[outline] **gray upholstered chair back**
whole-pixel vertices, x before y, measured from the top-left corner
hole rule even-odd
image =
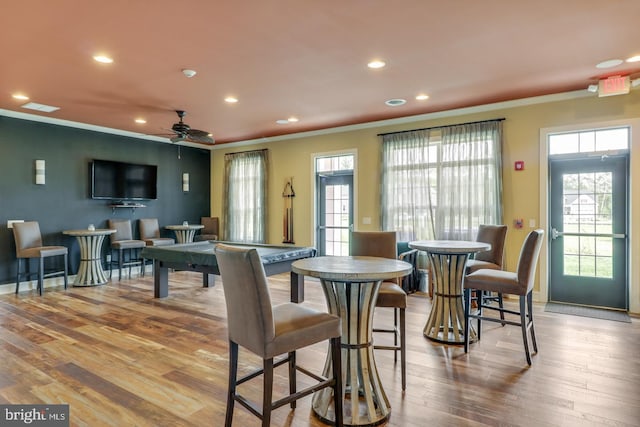
[[[392,259],[397,259],[397,252],[396,231],[382,231],[360,232],[351,232],[350,245],[350,255],[355,256],[367,256],[380,257]],[[397,279],[389,279],[385,281],[397,283]]]
[[[544,232],[541,228],[530,232],[526,238],[521,250],[517,268],[518,282],[521,288],[526,288],[526,292],[530,291],[533,287],[536,268],[539,255],[543,240]]]
[[[159,238],[160,234],[159,224],[157,218],[150,218],[146,219],[139,219],[139,231],[141,240]]]
[[[507,231],[507,225],[480,225],[477,233],[476,241],[491,244],[491,249],[488,251],[480,252],[475,255],[475,260],[489,262],[497,265],[501,269],[503,268],[505,240]]]
[[[108,225],[110,229],[114,229],[117,231],[110,235],[111,243],[116,242],[124,240],[133,240],[132,228],[130,220],[112,220],[108,220]]]
[[[30,255],[24,252],[30,248],[43,247],[39,223],[35,221],[27,221],[20,223],[13,223],[13,232],[15,240],[17,257],[21,258]]]
[[[248,249],[219,244],[216,247],[215,252],[222,279],[227,310],[228,328],[229,339],[262,357],[267,356],[267,345],[275,339],[275,329],[270,294],[264,269],[260,257],[255,249]]]

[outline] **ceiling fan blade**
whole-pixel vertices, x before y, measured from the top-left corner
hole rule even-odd
[[[175,136],[170,138],[170,141],[173,143],[179,142],[187,140],[188,139],[182,136]]]
[[[195,129],[190,129],[187,133],[187,138],[193,142],[208,144],[214,144],[214,139],[210,136],[208,132],[203,131]]]

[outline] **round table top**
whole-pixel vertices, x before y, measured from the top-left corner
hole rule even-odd
[[[410,274],[413,268],[411,264],[403,261],[378,257],[350,256],[322,256],[297,260],[292,263],[292,271],[299,274],[322,279],[338,281],[363,282],[374,280],[379,280],[390,279]]]
[[[204,228],[204,225],[200,224],[189,224],[185,225],[183,224],[181,225],[171,225],[165,226],[166,229],[175,230],[195,230]]]
[[[74,230],[66,230],[61,233],[66,235],[77,236],[90,236],[105,235],[109,235],[114,233],[118,230],[112,229],[97,229],[93,230],[85,229],[78,229]]]
[[[408,244],[411,248],[425,251],[433,253],[452,254],[473,253],[487,251],[491,249],[491,245],[487,243],[472,241],[444,240],[425,240],[421,241],[412,241]]]

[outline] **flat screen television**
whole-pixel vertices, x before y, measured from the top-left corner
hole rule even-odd
[[[153,200],[157,199],[157,165],[152,165],[138,164],[107,160],[101,160],[95,159],[90,162],[90,196],[94,199],[107,199],[116,201],[139,200]]]

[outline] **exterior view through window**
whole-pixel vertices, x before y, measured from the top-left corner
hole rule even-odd
[[[353,226],[353,179],[354,155],[339,155],[327,157],[318,157],[315,164],[316,174],[316,189],[317,199],[316,238],[319,255],[332,255],[337,256],[349,254],[349,236]]]
[[[549,296],[552,301],[623,309],[627,309],[627,221],[628,173],[630,130],[628,126],[553,134],[548,135],[549,151],[549,177],[550,259]]]

